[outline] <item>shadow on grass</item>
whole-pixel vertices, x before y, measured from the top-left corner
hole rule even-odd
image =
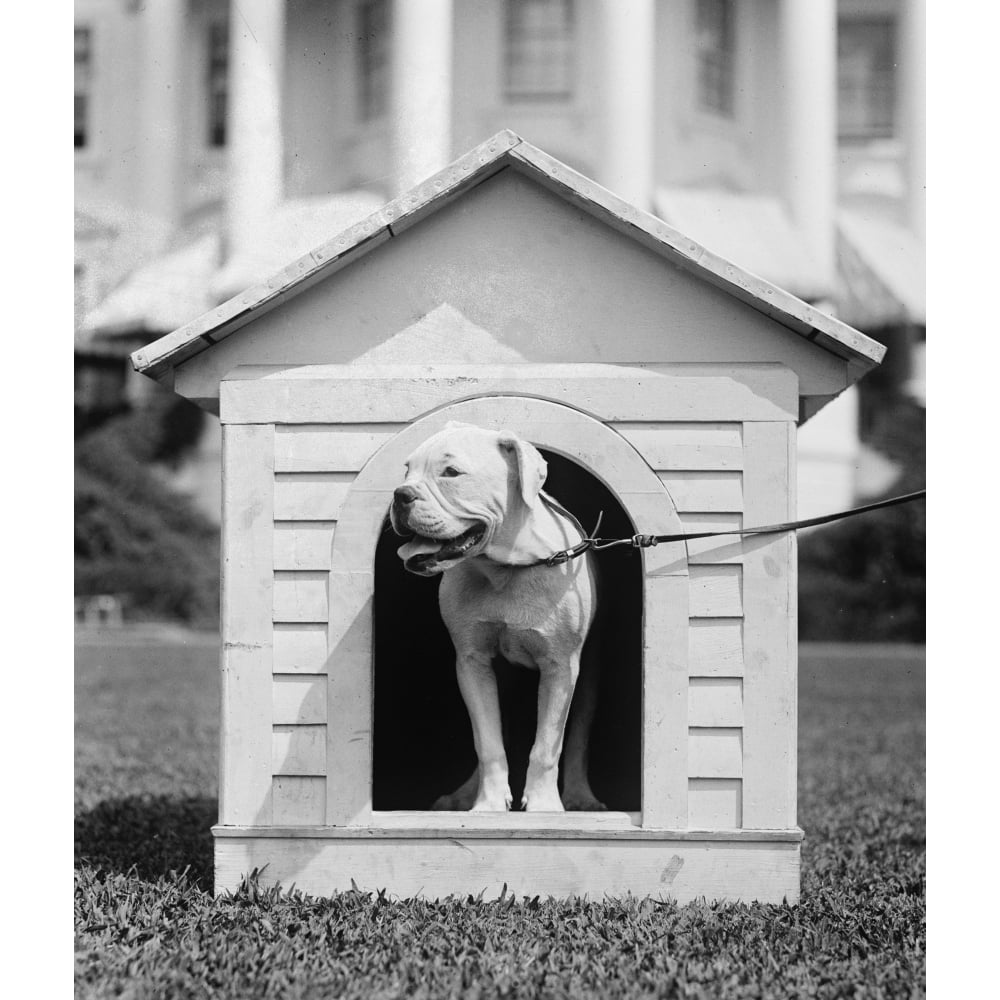
[[[75,818],[75,866],[88,865],[124,874],[134,866],[139,877],[153,879],[187,868],[192,879],[198,881],[203,889],[211,892],[213,876],[213,840],[210,829],[217,819],[217,799],[205,797],[182,798],[145,795],[105,800]]]

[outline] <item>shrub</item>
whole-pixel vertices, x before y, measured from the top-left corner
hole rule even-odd
[[[130,617],[174,620],[209,627],[218,621],[219,549],[218,530],[183,497],[169,488],[157,474],[153,462],[177,461],[197,438],[198,421],[192,419],[185,401],[182,406],[162,394],[147,409],[112,418],[75,443],[75,594],[83,596],[105,593],[122,595]]]
[[[860,516],[801,536],[799,548],[799,621],[801,638],[815,640],[882,641],[925,642],[925,502],[919,501]],[[887,496],[915,491],[925,486],[924,410],[902,398],[889,406],[873,434],[871,444],[901,466],[901,474]]]

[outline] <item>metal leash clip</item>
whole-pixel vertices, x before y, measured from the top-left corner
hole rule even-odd
[[[632,547],[637,548],[655,547],[659,542],[658,536],[653,535],[637,534],[631,538]]]
[[[556,566],[575,558],[592,547],[592,539],[585,539],[575,546],[569,549],[559,551],[548,557],[545,561],[546,566]]]
[[[600,541],[597,537],[603,517],[603,511],[601,511],[591,535],[585,538],[578,544],[568,549],[556,552],[545,560],[545,566],[556,566],[575,558],[591,548],[597,550],[601,548]]]

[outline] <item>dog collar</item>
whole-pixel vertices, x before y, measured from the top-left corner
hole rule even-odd
[[[593,530],[589,536],[576,516],[544,491],[540,491],[539,495],[544,504],[551,510],[567,519],[580,533],[583,537],[580,543],[570,548],[559,551],[550,556],[538,559],[531,563],[517,564],[512,567],[521,569],[542,566],[556,566],[579,556],[592,547],[592,541],[599,530],[603,515],[603,510],[599,515]]]

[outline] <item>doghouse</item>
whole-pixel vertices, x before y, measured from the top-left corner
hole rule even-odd
[[[680,542],[599,555],[607,576],[601,705],[593,746],[594,787],[609,809],[585,813],[483,813],[430,811],[434,798],[465,777],[473,744],[454,680],[453,655],[436,613],[435,582],[403,573],[385,518],[407,454],[452,419],[516,431],[550,460],[549,490],[587,524],[603,509],[602,535],[738,529],[794,519],[796,426],[880,362],[883,346],[701,247],[517,137],[504,132],[255,288],[132,355],[135,368],[219,415],[223,426],[222,735],[219,824],[214,827],[216,890],[233,889],[247,872],[319,895],[358,887],[434,897],[452,893],[601,894],[773,901],[798,899],[801,831],[796,820],[796,541],[793,534]]]

